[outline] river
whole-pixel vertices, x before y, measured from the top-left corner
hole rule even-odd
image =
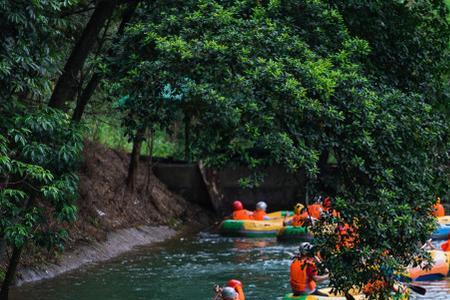
[[[159,300],[212,299],[213,294],[212,289],[215,283],[223,285],[229,278],[235,278],[244,282],[246,295],[249,300],[258,300],[281,299],[289,290],[289,269],[290,259],[289,252],[293,252],[298,248],[294,245],[282,245],[271,239],[259,240],[226,238],[207,233],[201,233],[194,236],[176,239],[156,245],[140,248],[107,262],[93,265],[51,279],[29,284],[13,289],[11,300]],[[450,299],[450,280],[420,283],[427,289],[427,295],[419,299]]]

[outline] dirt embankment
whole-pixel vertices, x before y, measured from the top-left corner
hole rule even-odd
[[[161,241],[174,236],[179,225],[188,224],[192,226],[207,226],[212,219],[212,214],[203,208],[189,202],[169,191],[165,185],[152,173],[144,162],[140,166],[134,193],[127,190],[125,184],[129,159],[129,155],[92,142],[87,141],[85,144],[83,164],[80,173],[80,181],[78,206],[79,210],[77,221],[67,227],[70,234],[70,239],[66,245],[66,251],[55,258],[54,253],[47,253],[37,252],[32,249],[24,256],[17,278],[17,283],[27,282],[55,276],[66,271],[73,270],[85,264],[108,259],[130,250],[135,246]]]

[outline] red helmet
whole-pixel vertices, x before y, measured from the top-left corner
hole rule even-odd
[[[234,211],[238,210],[242,210],[243,209],[243,205],[241,201],[237,200],[235,202],[234,200],[232,207],[233,205],[233,209]]]
[[[228,281],[227,284],[228,287],[237,288],[235,287],[240,286],[242,288],[243,286],[241,281],[233,279],[232,279]]]

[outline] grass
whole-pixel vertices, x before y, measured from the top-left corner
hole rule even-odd
[[[94,120],[89,120],[87,125],[89,129],[87,138],[93,140],[109,147],[115,149],[130,153],[132,149],[132,144],[121,126],[119,121],[113,119],[109,120],[96,119]],[[178,147],[174,143],[170,141],[167,133],[159,130],[154,134],[153,149],[153,157],[162,157],[164,158],[177,156],[178,150],[177,152]],[[150,155],[150,146],[148,141],[145,141],[141,148],[141,155]]]

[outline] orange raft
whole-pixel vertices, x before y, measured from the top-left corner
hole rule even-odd
[[[430,253],[434,263],[431,269],[424,269],[420,266],[413,268],[408,268],[407,275],[413,280],[418,281],[422,281],[440,279],[447,276],[449,272],[450,253],[437,250],[431,250]]]

